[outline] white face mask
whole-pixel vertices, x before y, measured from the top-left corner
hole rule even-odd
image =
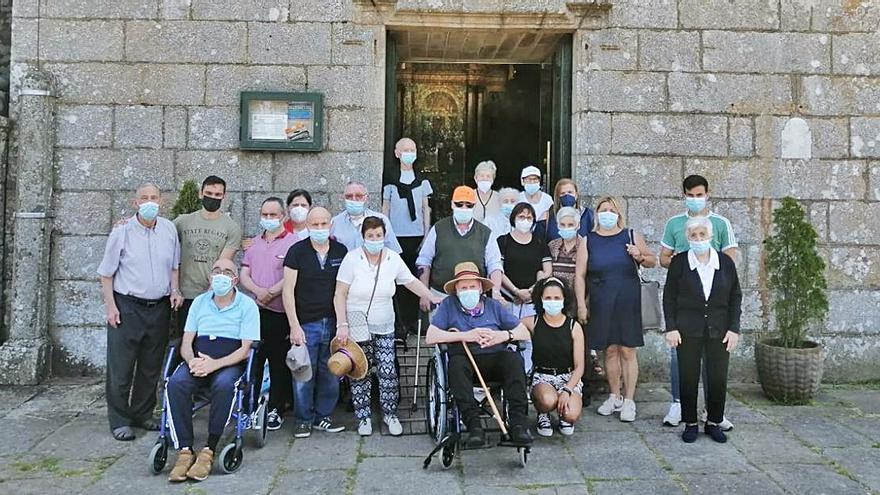
[[[480,192],[484,193],[488,192],[491,188],[493,184],[493,181],[489,180],[479,180],[481,181],[476,181],[477,187]]]
[[[517,219],[515,221],[515,228],[519,231],[523,233],[527,233],[531,232],[533,224],[533,220]]]
[[[290,216],[293,221],[297,223],[303,223],[307,218],[308,213],[308,209],[302,206],[297,206],[290,209]]]

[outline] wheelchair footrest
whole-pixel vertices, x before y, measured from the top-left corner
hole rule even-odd
[[[530,449],[532,446],[532,444],[526,444],[514,442],[505,439],[501,439],[496,446],[502,447],[506,447],[521,448]]]

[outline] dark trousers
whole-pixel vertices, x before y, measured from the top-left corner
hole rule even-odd
[[[494,353],[474,355],[474,359],[485,381],[500,381],[508,407],[508,425],[526,425],[528,403],[526,393],[526,377],[524,371],[522,358],[515,352],[503,351]],[[449,385],[466,426],[470,427],[478,419],[480,412],[479,405],[472,394],[476,376],[467,355],[463,354],[450,354],[448,364],[448,373]],[[502,404],[497,404],[500,411]]]
[[[115,329],[107,325],[106,396],[110,429],[126,426],[132,426],[151,418],[155,406],[157,385],[160,378],[164,356],[167,346],[171,308],[167,296],[149,305],[120,294],[114,294],[114,299],[120,314],[121,323]]]
[[[173,373],[167,385],[167,408],[170,412],[169,430],[176,449],[193,448],[193,424],[192,420],[194,403],[193,395],[200,388],[207,387],[210,403],[208,436],[221,436],[235,406],[236,383],[242,374],[242,365],[235,365],[219,369],[204,377],[196,377],[192,375],[186,363],[181,363]]]
[[[285,314],[266,309],[260,308],[260,318],[261,344],[253,364],[254,384],[255,390],[258,394],[263,378],[264,364],[268,360],[269,365],[270,385],[268,406],[269,410],[277,409],[280,415],[288,404],[292,404],[293,400],[292,378],[291,373],[286,364],[286,356],[291,346],[289,339],[289,325]]]
[[[396,307],[397,327],[411,328],[415,328],[418,320],[419,306],[419,298],[409,290],[402,288],[396,291],[395,298],[397,303]],[[418,277],[418,272],[415,263],[423,237],[397,237],[402,249],[401,257],[414,276]]]
[[[677,348],[681,400],[682,420],[686,423],[693,424],[697,423],[697,402],[702,358],[705,358],[706,383],[704,383],[708,421],[718,424],[723,420],[726,397],[726,393],[729,356],[721,337],[710,337],[705,334],[700,336],[681,335],[682,342]]]
[[[188,316],[189,311],[193,301],[193,299],[184,299],[183,303],[178,309],[176,313],[177,333],[175,334],[175,338],[182,337],[184,332],[186,320]]]

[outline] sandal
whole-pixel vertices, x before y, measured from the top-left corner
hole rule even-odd
[[[112,434],[114,438],[119,441],[133,441],[136,437],[130,426],[123,426],[112,430]]]
[[[159,431],[160,427],[159,423],[155,419],[150,418],[139,423],[137,426],[147,431]]]

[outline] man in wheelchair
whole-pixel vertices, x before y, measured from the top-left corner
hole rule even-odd
[[[238,274],[235,264],[229,260],[221,258],[214,263],[211,278],[211,290],[194,298],[186,321],[180,351],[183,362],[178,366],[168,381],[166,406],[170,412],[169,431],[179,456],[169,476],[169,481],[183,481],[188,478],[199,481],[206,479],[210,473],[216,448],[232,412],[237,383],[242,374],[242,363],[247,360],[252,343],[260,339],[260,324],[258,307],[252,299],[237,290]],[[195,457],[193,450],[193,394],[200,389],[206,389],[210,404],[208,444]]]
[[[490,280],[480,276],[477,266],[469,261],[455,266],[455,277],[444,285],[445,292],[453,297],[446,298],[437,309],[426,335],[426,343],[431,344],[443,344],[462,343],[468,346],[480,371],[485,379],[500,381],[508,406],[508,419],[511,442],[525,446],[531,444],[532,438],[527,426],[528,406],[526,391],[526,381],[521,355],[508,349],[510,342],[530,340],[530,334],[524,325],[497,301],[482,295],[494,287]],[[449,386],[469,433],[466,447],[480,447],[486,443],[485,433],[482,427],[479,405],[473,395],[475,372],[461,345],[449,345],[448,374]]]

